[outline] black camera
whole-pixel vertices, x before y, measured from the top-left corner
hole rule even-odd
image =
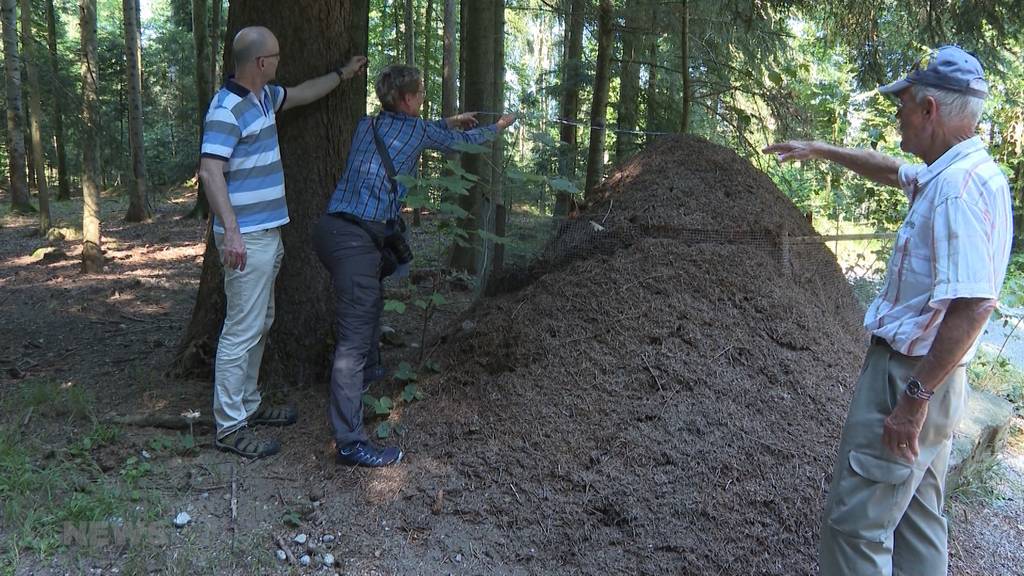
[[[406,264],[413,260],[413,253],[403,233],[399,230],[395,230],[384,239],[384,248],[392,253],[398,264]]]

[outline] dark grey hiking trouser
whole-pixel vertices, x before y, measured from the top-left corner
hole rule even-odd
[[[355,224],[328,213],[322,217],[314,230],[313,245],[319,258],[330,273],[334,287],[336,340],[332,372],[328,414],[338,448],[356,441],[368,441],[363,425],[362,396],[364,384],[379,377],[381,373],[379,346],[381,316],[383,309],[382,289],[379,274],[381,258],[379,251],[365,231]],[[383,235],[386,225],[381,223],[365,222],[374,231]]]

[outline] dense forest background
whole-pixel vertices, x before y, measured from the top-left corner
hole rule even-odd
[[[484,50],[464,49],[485,10],[501,12],[492,24],[503,36],[501,63],[492,52],[484,64],[502,78],[500,93],[488,99],[520,114],[520,121],[502,150],[505,206],[547,214],[564,213],[612,168],[660,133],[689,132],[733,148],[771,176],[799,207],[820,220],[868,223],[877,230],[891,229],[899,220],[904,201],[898,191],[880,189],[860,179],[842,178],[838,169],[821,163],[811,167],[780,166],[758,152],[763,145],[782,138],[817,138],[899,154],[893,103],[873,89],[901,75],[932,46],[954,42],[978,53],[987,69],[993,91],[980,129],[1014,186],[1024,175],[1021,148],[1024,137],[1024,75],[1021,62],[1024,28],[1014,0],[989,0],[969,3],[935,0],[845,2],[658,0],[508,0],[502,3],[443,0],[373,0],[369,2],[369,79],[390,62],[413,62],[426,71],[427,116],[440,116],[443,103],[458,111],[474,100],[460,71],[478,64]],[[7,168],[2,186],[12,189],[6,209],[43,211],[41,226],[46,229],[48,197],[60,199],[90,191],[87,165],[94,163],[98,189],[119,191],[134,200],[128,218],[145,219],[149,195],[194,179],[203,108],[223,76],[228,3],[213,0],[4,0],[4,64],[7,109],[0,160]],[[95,59],[85,59],[83,26],[90,10],[96,11]],[[480,212],[488,203],[464,204],[494,232],[494,218]],[[427,158],[424,175],[441,174],[443,158]],[[447,77],[454,87],[450,102],[443,102]],[[371,114],[378,106],[369,88],[366,109]],[[141,64],[133,81],[133,53]],[[133,113],[133,100],[140,91],[140,110]],[[500,110],[482,110],[485,122]],[[325,72],[341,63],[324,61]]]

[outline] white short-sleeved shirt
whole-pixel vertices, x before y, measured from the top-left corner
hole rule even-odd
[[[894,349],[905,355],[922,356],[928,353],[950,301],[956,298],[997,298],[1005,276],[1012,242],[1012,206],[1007,178],[986,151],[980,137],[973,137],[952,147],[932,164],[905,164],[899,170],[899,182],[911,201],[909,211],[899,230],[887,270],[885,286],[866,312],[864,325],[869,332],[887,340]],[[976,341],[963,360],[972,358],[977,346]]]

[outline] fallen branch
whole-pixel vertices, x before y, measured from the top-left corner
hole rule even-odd
[[[190,424],[188,420],[180,415],[158,414],[134,414],[136,415],[113,416],[104,420],[108,423],[124,426],[162,428],[177,430],[190,430]],[[192,422],[192,426],[196,428],[202,428],[213,429],[213,422],[209,419],[199,419]]]
[[[294,555],[286,544],[281,536],[275,536],[275,542],[279,549],[283,550],[286,555],[288,562],[292,564],[296,564],[297,563]]]
[[[235,522],[237,517],[237,468],[233,466],[232,467],[231,496],[230,505],[231,503],[231,517],[232,531],[234,531]]]

